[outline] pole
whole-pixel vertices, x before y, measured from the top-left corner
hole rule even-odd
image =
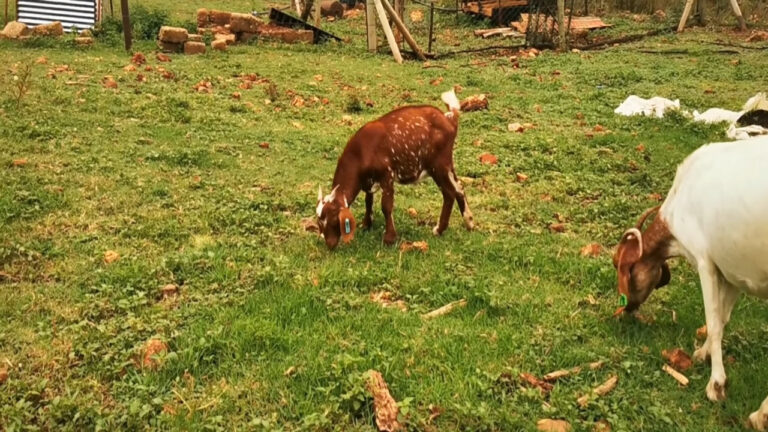
[[[557,0],[557,17],[558,23],[559,49],[563,52],[567,50],[567,36],[568,32],[567,25],[565,21],[565,0]]]
[[[391,28],[387,19],[386,13],[381,0],[374,0],[374,2],[378,16],[386,37],[391,50],[396,62],[401,64],[403,60],[398,46],[393,34]]]
[[[378,43],[377,44],[376,23],[375,8],[373,0],[366,0],[366,17],[367,39],[368,48],[369,52],[376,52]]]
[[[113,0],[110,0],[110,15],[113,19],[114,17],[114,11],[113,4]]]
[[[125,47],[126,51],[130,52],[132,45],[132,32],[128,2],[128,0],[121,0],[121,8],[122,16],[123,30],[125,42]]]
[[[8,10],[9,12],[8,1],[10,0],[5,0],[5,11],[4,20],[4,24],[7,24],[8,22]]]
[[[429,28],[428,50],[429,53],[432,53],[433,33],[433,28],[434,6],[434,2],[433,0],[430,4]]]
[[[408,44],[413,50],[418,58],[423,61],[426,61],[426,57],[424,55],[422,50],[415,41],[405,25],[397,14],[396,10],[389,4],[388,0],[381,0],[382,4],[386,10],[390,15],[396,26],[399,30],[402,36]]]

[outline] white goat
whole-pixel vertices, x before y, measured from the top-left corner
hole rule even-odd
[[[635,227],[625,231],[614,257],[614,264],[618,271],[620,307],[617,313],[632,311],[645,301],[653,290],[667,284],[670,278],[666,260],[678,256],[685,256],[699,273],[704,301],[707,332],[707,340],[693,355],[699,362],[711,357],[711,377],[706,388],[707,397],[713,401],[724,400],[726,379],[721,348],[723,332],[736,302],[742,292],[762,298],[768,298],[768,171],[768,137],[758,137],[743,141],[711,144],[697,149],[679,167],[672,187],[663,205],[644,212]],[[768,397],[750,417],[750,424],[759,431],[768,427]],[[645,219],[655,212],[659,213],[645,232],[641,232]]]

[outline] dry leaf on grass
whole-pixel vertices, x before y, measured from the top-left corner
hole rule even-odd
[[[158,360],[154,357],[159,354],[167,352],[167,346],[162,340],[152,338],[145,345],[142,363],[142,367],[154,369],[159,365]]]
[[[690,356],[686,352],[678,348],[676,348],[670,351],[666,350],[662,350],[662,357],[668,361],[676,370],[680,371],[684,371],[688,369],[692,366],[692,362]]]
[[[612,429],[610,424],[607,420],[603,419],[601,419],[596,422],[593,427],[593,432],[611,432]]]
[[[508,124],[508,131],[511,132],[516,132],[520,133],[524,132],[525,129],[522,124],[518,123],[512,123]]]
[[[370,293],[370,297],[371,301],[380,304],[383,308],[395,307],[403,312],[407,311],[407,307],[406,303],[402,300],[393,300],[394,294],[388,291],[379,291]]]
[[[531,374],[527,373],[520,373],[519,377],[523,385],[527,387],[534,388],[538,388],[543,394],[549,393],[553,389],[553,385],[550,383],[539,379]]]
[[[134,64],[129,64],[122,69],[127,72],[132,72],[137,70]]]
[[[479,156],[479,161],[484,164],[488,164],[495,165],[498,163],[498,158],[494,155],[489,153],[485,153]]]
[[[110,264],[118,260],[119,260],[120,256],[117,252],[110,250],[109,250],[104,253],[104,257],[103,259],[106,264]]]
[[[117,83],[112,76],[105,76],[102,80],[102,85],[106,88],[115,89],[119,88]]]
[[[196,92],[201,93],[211,93],[212,91],[212,82],[203,80],[194,85],[193,88]]]
[[[178,294],[178,286],[174,284],[166,284],[162,289],[162,297],[165,299],[172,297]]]
[[[301,218],[301,225],[304,230],[308,232],[312,232],[319,233],[319,227],[316,222],[314,218],[310,218],[309,217],[305,218]]]
[[[581,248],[580,255],[584,257],[595,257],[599,256],[602,250],[602,245],[595,243],[591,243]]]
[[[48,61],[47,57],[43,56],[42,56],[37,59],[36,59],[35,63],[38,64],[47,64],[48,62]]]
[[[28,160],[24,158],[25,159],[17,159],[12,161],[12,166],[15,167],[22,167],[28,164]]]
[[[704,326],[702,326],[696,330],[696,338],[699,340],[705,340],[707,337],[707,328],[705,324]]]
[[[270,144],[267,142],[261,142],[259,145],[260,148],[264,149],[268,149],[270,148]]]
[[[237,92],[233,92],[231,95],[232,98],[236,100],[240,100],[241,98],[241,93]]]
[[[443,81],[444,79],[443,77],[439,77],[431,81],[430,82],[431,85],[436,86],[440,85]]]
[[[549,225],[549,230],[554,233],[564,233],[566,230],[566,226],[562,223],[553,223]]]
[[[443,413],[443,409],[441,407],[431,404],[430,404],[428,408],[430,412],[430,413],[427,424],[431,423],[438,417]]]
[[[480,94],[471,96],[462,100],[460,104],[460,108],[462,112],[467,112],[483,110],[488,110],[488,100],[485,94]]]
[[[568,432],[572,429],[570,423],[564,420],[546,419],[542,419],[537,422],[537,430],[544,432]]]
[[[424,18],[424,15],[422,11],[418,9],[415,9],[410,12],[410,18],[413,23],[415,23],[422,22]]]
[[[594,388],[591,393],[580,397],[577,401],[582,408],[586,407],[591,395],[599,396],[603,396],[611,392],[617,386],[618,380],[618,376],[615,375],[610,378],[600,385]]]
[[[156,59],[161,62],[172,62],[171,57],[168,56],[168,55],[161,53],[158,52],[156,55]]]
[[[145,64],[146,62],[146,58],[144,54],[140,52],[138,52],[133,55],[131,59],[131,63],[138,65]]]
[[[405,252],[416,250],[423,252],[427,252],[429,248],[427,242],[423,241],[410,242],[408,241],[403,241],[400,245],[400,251]]]
[[[529,176],[525,174],[521,173],[516,173],[516,180],[521,183],[526,182],[529,178]]]
[[[464,299],[460,299],[462,300],[455,301],[443,306],[428,313],[422,315],[422,318],[429,319],[441,316],[449,313],[457,308],[466,306],[468,300]]]
[[[376,424],[379,430],[383,432],[395,432],[406,429],[398,420],[399,409],[395,400],[390,393],[388,387],[381,374],[377,371],[373,370],[369,370],[366,374],[367,375],[366,386],[373,398]]]
[[[285,370],[283,374],[285,377],[289,377],[294,375],[297,371],[297,367],[295,366],[290,366],[289,368]]]
[[[415,218],[418,216],[418,213],[416,209],[414,208],[408,208],[408,210],[407,211],[410,217]]]
[[[8,370],[5,368],[0,368],[0,385],[4,384],[8,379],[9,377]]]

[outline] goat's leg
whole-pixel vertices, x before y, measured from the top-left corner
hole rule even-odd
[[[448,228],[451,213],[457,193],[451,181],[450,173],[446,171],[433,174],[433,179],[442,192],[443,198],[443,204],[440,217],[437,225],[433,229],[433,234],[437,236],[441,235]]]
[[[371,192],[366,192],[365,199],[365,214],[363,222],[363,229],[369,229],[372,227],[373,217],[373,213],[372,211],[374,199],[374,194]]]
[[[725,391],[726,377],[722,357],[722,339],[724,326],[723,319],[724,306],[721,301],[722,297],[721,290],[726,287],[721,287],[717,268],[709,259],[701,259],[698,263],[698,272],[700,277],[704,302],[707,331],[707,339],[705,346],[709,351],[711,362],[711,376],[706,388],[707,397],[712,401],[723,401],[726,397]]]
[[[392,182],[386,185],[382,185],[382,194],[381,207],[385,218],[386,224],[385,232],[383,240],[385,244],[390,245],[394,244],[397,236],[396,233],[392,214],[394,205],[394,186]]]
[[[765,431],[768,426],[768,397],[762,403],[759,409],[751,414],[750,413],[749,420],[749,425],[750,427],[759,431]]]
[[[460,182],[457,177],[453,168],[451,168],[450,179],[456,191],[455,197],[460,211],[465,222],[465,225],[468,230],[472,230],[474,227],[474,221],[472,213],[467,202],[466,197]]]
[[[732,310],[740,296],[740,291],[736,288],[724,281],[720,279],[720,303],[722,306],[720,310],[720,317],[724,328],[730,320]],[[698,362],[702,362],[710,358],[710,341],[709,332],[705,341],[702,346],[695,351],[693,355],[693,359]]]

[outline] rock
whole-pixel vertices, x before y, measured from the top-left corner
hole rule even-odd
[[[75,43],[80,46],[89,46],[93,44],[94,40],[92,37],[79,37],[75,38]]]
[[[63,26],[60,21],[55,21],[48,24],[43,24],[36,26],[32,29],[30,34],[33,36],[54,37],[60,36],[64,34]]]
[[[159,32],[158,39],[163,42],[167,42],[172,43],[181,44],[187,41],[188,37],[188,31],[183,28],[166,26],[162,26]]]
[[[110,250],[109,250],[104,253],[104,261],[106,264],[110,264],[114,262],[119,260],[120,256],[117,252]]]
[[[247,43],[252,39],[256,38],[258,35],[257,33],[241,32],[242,33],[237,33],[236,38],[237,36],[237,41],[243,43]]]
[[[344,14],[344,8],[342,4],[338,1],[334,0],[326,0],[321,3],[321,17],[333,17],[337,19],[341,19]]]
[[[230,24],[231,16],[232,15],[230,12],[226,12],[215,10],[211,10],[209,14],[209,21],[213,24],[222,26]]]
[[[203,36],[199,34],[192,34],[188,35],[188,42],[203,42]]]
[[[182,43],[175,43],[162,41],[158,41],[157,43],[162,52],[167,53],[178,53],[182,51],[184,44]]]
[[[252,15],[248,14],[232,13],[229,24],[230,24],[230,31],[235,33],[242,32],[254,33],[258,32],[259,28],[265,24],[263,22]]]
[[[299,42],[312,43],[314,39],[314,33],[310,30],[299,30],[274,26],[266,26],[262,28],[260,35],[262,38],[290,43]]]
[[[228,45],[234,44],[236,41],[236,35],[232,34],[223,34],[219,33],[214,36],[214,40],[221,40],[225,42],[227,46]]]
[[[162,289],[162,296],[164,299],[167,298],[172,297],[178,294],[178,290],[179,290],[178,286],[174,284],[166,284]]]
[[[19,37],[28,35],[30,31],[26,24],[15,21],[10,21],[5,27],[2,33],[3,33],[4,37],[12,39],[18,39]]]
[[[209,11],[206,9],[202,8],[197,10],[197,26],[203,28],[208,26],[209,22]]]
[[[206,52],[206,46],[203,42],[199,42],[187,41],[184,45],[184,54],[188,55],[203,54]]]
[[[211,42],[211,48],[215,50],[224,51],[228,50],[227,49],[227,45],[226,41],[219,39],[218,39]]]
[[[91,30],[89,29],[85,29],[79,33],[79,36],[82,37],[93,37],[93,34]]]

